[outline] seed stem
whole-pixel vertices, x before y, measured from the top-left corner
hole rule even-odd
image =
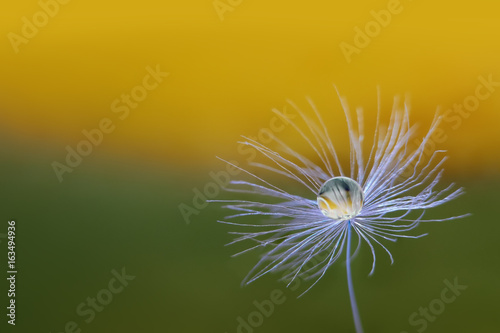
[[[356,331],[356,333],[363,333],[363,330],[360,317],[358,308],[355,296],[353,282],[352,283],[351,262],[351,231],[352,227],[351,224],[351,220],[348,221],[347,240],[346,266],[348,285],[349,295],[350,299],[352,312]]]

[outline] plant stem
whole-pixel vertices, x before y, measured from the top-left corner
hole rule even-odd
[[[351,225],[351,221],[348,221],[347,240],[346,269],[347,273],[348,287],[351,306],[355,327],[357,333],[363,333],[363,330],[357,304],[355,297],[354,288],[352,280],[351,265],[351,231],[352,227]]]

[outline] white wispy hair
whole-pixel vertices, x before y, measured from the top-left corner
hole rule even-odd
[[[436,113],[429,130],[416,150],[411,149],[410,141],[415,133],[415,125],[410,125],[408,104],[399,108],[399,99],[395,98],[389,123],[386,129],[381,124],[381,105],[379,92],[377,117],[372,146],[369,152],[364,153],[364,123],[362,110],[357,108],[355,122],[345,98],[339,95],[347,123],[350,146],[350,169],[348,175],[343,169],[325,123],[313,102],[307,99],[314,114],[311,118],[292,102],[287,101],[299,115],[305,126],[285,117],[279,110],[272,111],[287,121],[321,161],[318,165],[276,137],[272,138],[280,153],[254,140],[247,138],[241,143],[257,150],[268,160],[268,164],[250,163],[255,167],[270,171],[297,182],[311,192],[308,197],[292,194],[251,172],[232,164],[254,179],[253,181],[233,181],[227,191],[259,195],[262,200],[211,200],[226,203],[224,207],[237,212],[218,222],[247,228],[251,231],[230,232],[238,237],[228,244],[250,241],[257,243],[236,255],[263,247],[266,252],[244,280],[245,285],[270,272],[287,271],[283,279],[290,283],[298,277],[314,281],[305,292],[317,283],[339,258],[350,241],[351,225],[358,239],[355,255],[362,243],[366,243],[372,252],[373,262],[370,274],[374,272],[376,264],[376,247],[382,248],[389,256],[392,264],[394,257],[382,241],[395,241],[399,238],[419,238],[426,234],[414,235],[408,234],[422,222],[438,222],[452,220],[466,215],[437,219],[424,219],[426,209],[436,207],[461,195],[464,191],[452,184],[440,190],[435,188],[443,175],[443,164],[446,159],[443,149],[426,155],[424,148],[442,118]],[[324,216],[315,200],[321,187],[327,180],[338,176],[350,177],[360,185],[364,193],[364,204],[359,214],[348,220],[337,220]],[[250,224],[237,223],[234,219],[253,215],[267,217],[269,222]],[[421,214],[409,214],[416,211]]]

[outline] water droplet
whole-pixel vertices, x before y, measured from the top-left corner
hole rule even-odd
[[[317,198],[318,206],[323,214],[324,215],[333,219],[344,220],[351,219],[359,214],[363,206],[364,200],[364,194],[360,185],[352,179],[347,177],[334,177],[325,182],[320,189]]]

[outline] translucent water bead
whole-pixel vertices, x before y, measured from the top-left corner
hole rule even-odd
[[[346,177],[334,177],[325,182],[321,187],[317,197],[318,206],[324,215],[330,218],[340,220],[347,220],[357,216],[363,207],[364,195],[362,188],[357,182],[350,178]]]

